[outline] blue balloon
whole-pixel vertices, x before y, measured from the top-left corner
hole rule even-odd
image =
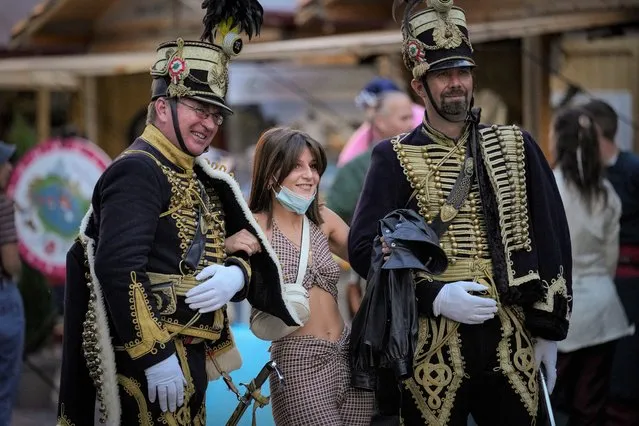
[[[264,365],[271,359],[268,350],[270,346],[270,342],[263,341],[254,336],[247,325],[242,323],[236,323],[231,326],[236,344],[243,360],[242,368],[230,374],[236,386],[240,389],[241,394],[246,391],[245,387],[240,387],[239,383],[248,383],[255,378]],[[237,397],[229,390],[223,380],[220,379],[209,383],[206,396],[207,412],[207,426],[225,426],[238,403]],[[256,418],[258,426],[274,426],[270,404],[257,410]],[[243,426],[251,426],[253,408],[252,404],[245,412],[238,425]],[[270,395],[268,379],[262,388],[262,394],[266,396]]]

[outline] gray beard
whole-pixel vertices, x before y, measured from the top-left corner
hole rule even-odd
[[[442,98],[441,109],[443,113],[452,116],[459,116],[466,113],[468,108],[468,104],[466,100],[462,101],[448,101]]]

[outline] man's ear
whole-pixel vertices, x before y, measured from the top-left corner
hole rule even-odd
[[[425,90],[424,85],[421,80],[416,79],[412,79],[411,84],[411,86],[413,90],[419,97],[423,99],[427,97]]]
[[[154,107],[155,107],[157,119],[161,122],[167,122],[171,114],[170,106],[166,98],[159,98],[155,103]]]

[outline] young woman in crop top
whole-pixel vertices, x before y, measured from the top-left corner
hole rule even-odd
[[[349,330],[345,325],[338,308],[337,291],[340,269],[331,254],[347,259],[347,245],[348,227],[334,212],[319,204],[316,196],[321,176],[326,167],[326,155],[322,146],[305,133],[287,128],[276,128],[265,132],[257,143],[249,204],[258,222],[265,231],[280,261],[285,283],[296,283],[303,244],[303,232],[305,220],[309,229],[309,245],[307,265],[300,280],[303,287],[302,293],[310,313],[303,326],[285,329],[271,346],[271,358],[277,362],[285,378],[285,387],[271,379],[271,400],[275,423],[279,426],[294,425],[353,426],[369,424],[373,406],[373,395],[350,387],[350,371],[348,361],[348,348]],[[252,322],[259,312],[253,311]]]

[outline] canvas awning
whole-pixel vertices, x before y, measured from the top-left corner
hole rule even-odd
[[[140,73],[146,72],[156,56],[152,49],[144,52],[108,53],[92,53],[77,55],[29,57],[12,58],[0,60],[0,88],[17,87],[47,87],[74,88],[79,87],[79,77]],[[380,31],[248,44],[236,60],[243,61],[273,61],[292,60],[325,55],[338,55],[351,54],[357,56],[367,56],[377,54],[398,53],[402,34],[397,30]],[[577,12],[569,14],[472,24],[469,27],[471,38],[474,44],[492,41],[579,30],[639,21],[639,9],[625,9],[602,12]]]

